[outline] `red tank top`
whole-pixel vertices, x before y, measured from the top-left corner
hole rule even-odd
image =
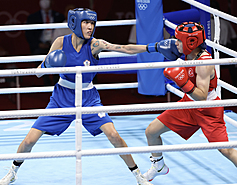
[[[196,66],[195,68],[195,66],[191,67],[186,67],[186,68],[189,78],[196,87],[196,75],[197,75],[195,71]],[[211,79],[209,87],[209,92],[216,88],[217,86],[217,80],[216,69],[215,71],[215,75],[213,79]],[[197,60],[201,60],[212,59],[211,54],[206,51],[208,53],[206,53],[197,59]]]

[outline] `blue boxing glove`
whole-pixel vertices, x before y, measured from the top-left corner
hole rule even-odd
[[[41,65],[41,68],[45,68],[60,67],[64,67],[66,64],[67,58],[65,53],[63,52],[65,51],[59,50],[55,50],[51,52],[46,56],[46,57],[44,61]]]
[[[182,53],[179,53],[179,52],[175,44],[176,40],[177,39],[166,39],[159,42],[146,44],[148,45],[147,46],[146,48],[148,53],[154,52],[158,52],[164,55],[165,58],[172,61],[175,60],[177,60],[180,56],[181,58]]]

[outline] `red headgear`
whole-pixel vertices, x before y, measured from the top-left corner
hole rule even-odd
[[[186,55],[190,54],[192,51],[204,42],[206,38],[205,31],[203,25],[193,22],[184,22],[176,27],[175,32],[175,37],[181,41],[182,41],[183,47],[183,53]]]

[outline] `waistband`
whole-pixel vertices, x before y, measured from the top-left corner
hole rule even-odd
[[[216,92],[214,88],[212,91],[208,92],[208,95],[206,101],[213,100],[214,100],[218,97]],[[191,96],[187,94],[187,95],[190,99],[195,101]]]
[[[58,83],[60,85],[67,88],[71,89],[75,89],[75,83],[71,82],[67,80],[63,79],[60,77]],[[88,83],[82,83],[82,90],[89,90],[93,88],[94,87],[92,82]]]

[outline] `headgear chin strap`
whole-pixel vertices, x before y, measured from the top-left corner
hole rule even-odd
[[[72,31],[74,33],[79,37],[83,39],[85,39],[82,32],[81,23],[84,20],[88,20],[95,21],[95,25],[96,26],[97,17],[97,13],[96,12],[89,9],[79,8],[77,8],[73,10],[69,10],[68,15],[68,26]],[[96,27],[94,27],[92,35],[92,37],[95,31],[95,28]]]
[[[204,45],[206,37],[205,32],[203,25],[193,22],[184,22],[176,27],[175,32],[175,37],[181,41],[182,41],[183,47],[183,53],[186,55],[190,54],[194,49],[201,45],[201,48],[204,48],[205,44]]]

